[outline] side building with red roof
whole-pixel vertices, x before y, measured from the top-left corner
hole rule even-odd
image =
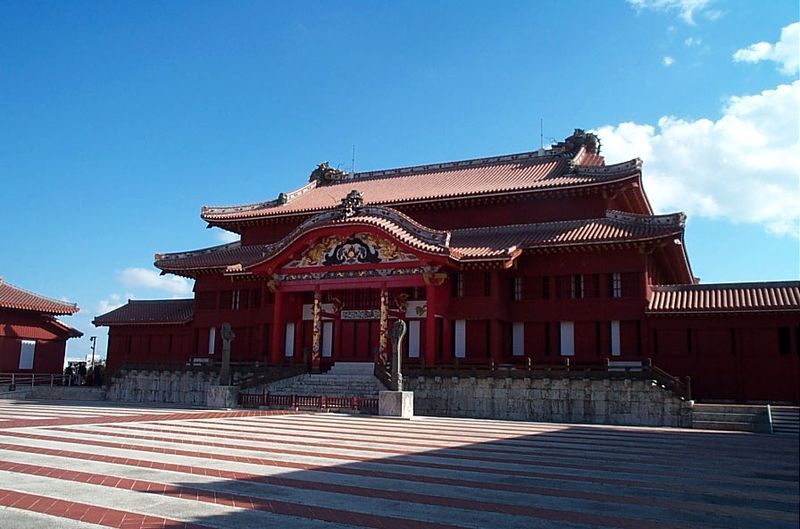
[[[655,215],[643,190],[640,159],[606,166],[595,136],[579,131],[549,150],[361,173],[346,173],[323,164],[312,172],[307,185],[272,200],[239,206],[201,208],[201,218],[208,224],[240,235],[238,242],[192,251],[156,255],[155,267],[195,281],[194,300],[133,302],[94,321],[109,326],[109,366],[120,366],[156,360],[213,364],[221,358],[220,327],[225,321],[233,326],[232,361],[265,365],[305,364],[316,371],[339,361],[382,362],[388,348],[388,330],[394,319],[404,319],[409,327],[403,351],[406,366],[417,369],[451,366],[601,365],[610,361],[650,362],[678,377],[692,376],[694,395],[705,400],[799,401],[800,282],[717,285],[701,285],[693,274],[684,243],[685,216],[681,213]],[[174,304],[185,303],[186,312],[174,318]]]
[[[76,304],[44,297],[11,284],[0,277],[0,373],[44,373],[57,374],[62,372],[64,365],[66,343],[68,339],[82,336],[81,332],[59,321],[56,317],[75,314],[79,309]]]

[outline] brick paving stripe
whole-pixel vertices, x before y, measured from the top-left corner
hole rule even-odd
[[[153,408],[113,404],[0,401],[0,527],[26,527],[46,518],[48,527],[81,528],[88,522],[116,528],[123,518],[134,527],[285,527],[303,529],[388,528],[428,529],[461,528],[666,529],[797,528],[799,501],[797,438],[723,432],[428,418],[403,421],[329,413],[310,414],[286,411]]]

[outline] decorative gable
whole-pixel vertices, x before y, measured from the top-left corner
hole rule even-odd
[[[304,251],[301,257],[288,263],[285,268],[301,268],[327,266],[347,266],[364,264],[400,263],[417,261],[416,257],[412,254],[401,251],[396,244],[386,239],[373,234],[364,232],[345,237],[336,235],[327,236],[314,244]]]

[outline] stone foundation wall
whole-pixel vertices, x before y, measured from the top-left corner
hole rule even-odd
[[[653,426],[691,427],[692,401],[685,401],[648,380],[615,379],[597,380],[584,379],[439,377],[408,377],[404,389],[414,391],[415,415],[424,415],[553,422]]]
[[[28,393],[26,398],[30,399],[51,400],[101,401],[106,400],[106,390],[99,387],[76,386],[68,387],[55,386],[51,387],[47,386],[38,386]]]
[[[139,371],[133,370],[121,373],[112,379],[112,383],[107,392],[107,399],[112,401],[135,402],[169,403],[202,406],[207,405],[207,394],[210,387],[219,385],[219,372],[197,371]],[[234,373],[234,384],[242,374]]]

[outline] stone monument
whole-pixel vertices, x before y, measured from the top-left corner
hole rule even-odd
[[[402,343],[406,333],[407,326],[403,320],[397,320],[388,333],[391,340],[392,384],[394,390],[383,391],[379,392],[379,416],[409,419],[413,418],[413,392],[403,390],[402,367]]]
[[[229,322],[224,322],[221,326],[221,335],[223,343],[219,385],[209,387],[206,394],[206,403],[208,407],[217,408],[231,408],[237,406],[238,394],[238,387],[231,385],[230,365],[231,347],[231,343],[236,336]]]

